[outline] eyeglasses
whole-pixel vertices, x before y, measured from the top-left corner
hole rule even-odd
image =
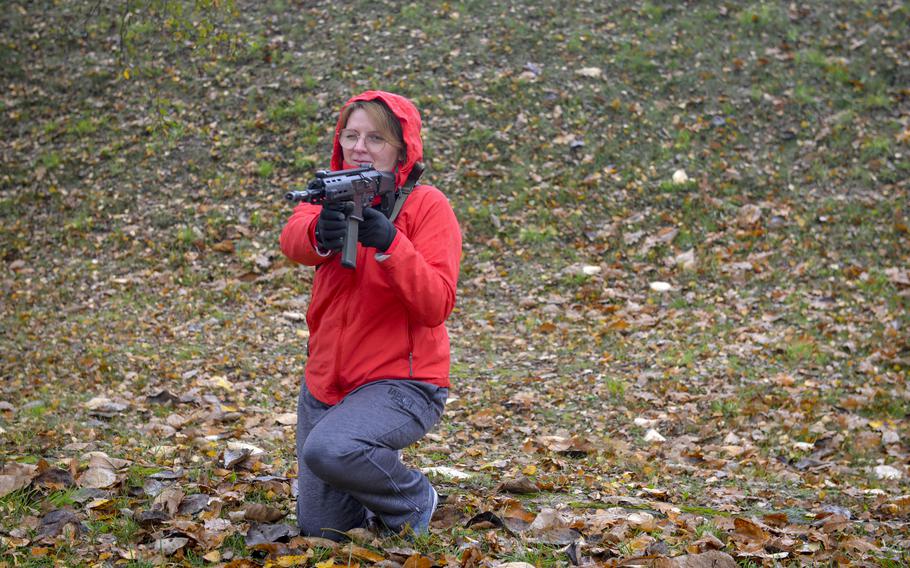
[[[366,133],[364,136],[365,140],[364,144],[369,152],[379,152],[385,148],[387,141],[380,135],[376,133]],[[339,140],[340,145],[345,149],[351,149],[356,146],[361,137],[357,130],[348,129],[340,131]]]

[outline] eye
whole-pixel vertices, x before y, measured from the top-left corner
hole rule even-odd
[[[377,134],[369,134],[367,137],[367,141],[374,144],[384,143],[385,139],[381,136]]]
[[[351,141],[355,142],[357,141],[359,137],[357,133],[348,131],[342,133],[341,138],[346,141]]]

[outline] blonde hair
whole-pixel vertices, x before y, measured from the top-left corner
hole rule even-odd
[[[350,116],[354,110],[361,109],[367,113],[371,120],[377,127],[378,131],[388,143],[399,151],[399,159],[404,162],[406,158],[406,148],[403,137],[401,123],[384,102],[377,100],[370,101],[355,101],[344,108],[341,113],[340,124],[345,127]]]

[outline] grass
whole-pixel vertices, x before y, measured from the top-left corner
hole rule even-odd
[[[0,172],[0,255],[5,263],[1,398],[16,409],[3,415],[0,460],[80,459],[81,452],[61,449],[78,441],[133,460],[122,488],[139,487],[151,472],[197,457],[195,484],[214,478],[249,501],[281,500],[245,486],[245,472],[215,475],[218,446],[190,443],[209,433],[253,438],[271,447],[264,468],[286,474],[292,434],[269,422],[269,416],[290,411],[305,356],[302,325],[290,326],[281,313],[306,309],[312,275],[281,260],[276,235],[290,211],[279,197],[326,164],[336,108],[354,91],[376,87],[410,94],[423,111],[428,180],[446,192],[464,228],[465,246],[457,309],[451,321],[453,393],[460,397],[440,432],[449,448],[412,457],[467,469],[505,463],[458,487],[465,511],[483,511],[502,473],[533,465],[558,502],[559,491],[628,494],[664,484],[704,520],[697,534],[717,530],[710,520],[746,504],[716,495],[722,487],[755,495],[766,489],[804,503],[816,497],[796,491],[819,480],[776,460],[803,457],[780,443],[837,438],[840,419],[892,420],[905,438],[906,396],[888,394],[907,378],[900,332],[910,324],[907,298],[889,270],[906,265],[906,142],[901,140],[901,65],[894,56],[909,14],[900,8],[885,17],[847,1],[813,12],[756,1],[734,5],[647,3],[614,9],[592,4],[569,9],[545,0],[520,7],[496,1],[401,5],[391,10],[372,3],[316,4],[288,13],[288,2],[258,5],[237,16],[238,52],[213,58],[178,42],[155,47],[156,24],[137,17],[129,32],[132,78],[98,56],[97,40],[110,34],[112,14],[102,10],[106,24],[88,17],[84,44],[62,59],[59,44],[40,34],[66,23],[56,7],[42,12],[41,26],[15,35],[37,16],[28,6],[11,13],[0,46],[12,63],[0,71],[11,87],[1,104],[0,120],[21,163]],[[722,441],[729,431],[763,432],[747,462],[726,461],[731,476],[706,485],[701,478],[727,458],[707,448],[685,475],[671,470],[660,446],[639,445],[641,429],[628,426],[638,416],[662,416],[661,434]],[[129,417],[89,417],[81,406],[91,395],[129,396],[140,418],[163,421],[176,414],[195,418],[172,440],[149,439]],[[853,431],[830,458],[837,466],[836,485],[871,486],[864,469],[886,456],[879,446],[861,449]],[[206,403],[147,406],[143,397],[164,388],[242,409],[235,422],[205,422]],[[70,491],[8,496],[0,504],[13,520],[57,505],[79,507]],[[536,449],[535,439],[559,431],[610,447],[580,459]],[[509,542],[511,553],[483,550],[489,559],[548,565],[566,561],[557,551]],[[147,538],[119,515],[96,526],[131,546]],[[421,541],[421,550],[457,554],[454,539],[470,535],[456,528]],[[48,78],[40,93],[21,90],[25,52],[38,56],[29,76]],[[755,227],[740,227],[737,213],[747,204],[760,205],[763,215]],[[475,428],[468,419],[480,408],[498,409],[493,428]],[[518,389],[536,394],[530,407],[512,408],[503,403]],[[672,282],[679,293],[659,300],[647,288],[655,280]],[[181,446],[175,456],[152,456],[143,450],[162,443]],[[246,559],[242,538],[233,534],[220,548]],[[671,259],[691,249],[697,263],[685,273]],[[210,248],[239,229],[232,255]],[[667,227],[679,230],[673,241],[643,246]],[[571,265],[601,265],[597,276],[565,271]],[[239,386],[232,392],[207,383],[216,374]],[[786,388],[771,381],[785,371],[797,381]],[[193,549],[179,561],[201,565],[201,550]],[[253,269],[262,279],[238,283],[237,275]],[[687,184],[669,181],[677,168],[689,173]],[[864,506],[833,488],[828,498]],[[16,559],[45,566],[54,561],[46,556]],[[310,564],[328,559],[329,551],[317,551]],[[143,65],[141,46],[157,54]],[[593,66],[600,78],[577,73]]]

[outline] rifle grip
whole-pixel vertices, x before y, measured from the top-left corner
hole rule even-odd
[[[343,245],[341,263],[346,268],[352,269],[356,268],[356,259],[359,225],[359,221],[350,215],[347,222],[346,232]]]

